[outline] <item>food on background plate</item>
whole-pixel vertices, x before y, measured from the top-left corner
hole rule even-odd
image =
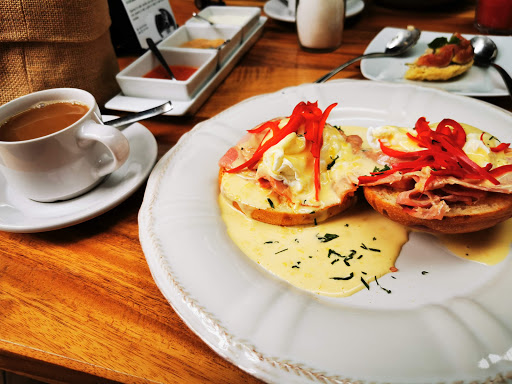
[[[356,135],[348,135],[326,122],[329,114],[336,104],[332,104],[322,112],[315,103],[302,103],[297,105],[289,117],[270,120],[248,131],[246,135],[220,159],[219,181],[221,194],[235,207],[253,219],[276,225],[291,225],[316,224],[349,208],[356,201],[357,177],[369,173],[375,166],[375,162],[361,150],[362,138]]]
[[[415,128],[410,130],[388,126],[379,128],[371,132],[374,147],[379,149],[387,156],[386,167],[376,171],[369,176],[359,177],[359,185],[363,186],[366,199],[374,209],[393,220],[409,227],[436,233],[462,233],[478,231],[495,225],[512,217],[512,151],[507,143],[501,143],[496,137],[470,126],[460,124],[452,119],[445,119],[436,125],[430,125],[423,117],[416,122]]]
[[[454,33],[449,39],[442,37],[437,38],[428,44],[428,48],[425,53],[421,56],[413,63],[408,65],[409,67],[404,76],[407,80],[432,81],[442,81],[450,79],[460,75],[470,69],[473,64],[474,53],[470,41],[466,39],[458,33]]]

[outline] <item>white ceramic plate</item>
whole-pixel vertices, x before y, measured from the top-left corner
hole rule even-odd
[[[33,201],[18,195],[7,186],[4,177],[0,173],[0,231],[15,232],[27,233],[48,231],[66,227],[80,223],[100,215],[113,208],[125,200],[140,187],[149,174],[156,160],[157,152],[156,140],[150,131],[141,124],[136,123],[122,130],[130,142],[130,154],[125,164],[109,176],[90,192],[70,200],[50,203],[42,203]],[[102,116],[107,121],[114,116]]]
[[[270,17],[277,20],[282,21],[294,23],[295,21],[295,16],[287,7],[282,1],[278,0],[270,0],[265,3],[264,8],[264,12]],[[363,0],[347,0],[347,7],[345,16],[348,18],[356,15],[363,11],[365,4]]]
[[[416,84],[421,86],[438,88],[451,92],[471,96],[505,96],[509,94],[501,77],[494,68],[481,68],[474,66],[466,73],[451,80],[440,82],[425,82],[405,80],[403,76],[407,69],[406,63],[411,63],[427,49],[427,45],[434,39],[442,36],[449,37],[453,33],[422,31],[420,39],[415,47],[414,47],[403,56],[392,58],[363,59],[361,63],[361,73],[367,78],[373,80],[400,83]],[[502,66],[508,73],[512,74],[512,37],[502,36],[490,36],[496,44],[499,51],[496,63]],[[387,43],[400,29],[386,27],[371,41],[364,53],[377,52],[384,52]],[[476,35],[462,34],[468,40]]]
[[[145,256],[156,283],[169,302],[190,328],[220,355],[250,373],[266,381],[280,383],[429,383],[478,382],[512,372],[512,308],[510,304],[512,255],[498,265],[490,267],[456,258],[438,245],[430,235],[413,233],[398,258],[396,280],[387,275],[379,279],[380,284],[393,291],[388,295],[372,283],[369,288],[347,298],[331,298],[316,296],[294,288],[263,270],[240,252],[227,235],[218,207],[217,160],[250,128],[273,117],[289,115],[299,101],[317,101],[322,109],[333,102],[340,102],[328,119],[335,124],[371,126],[385,123],[410,126],[422,115],[435,122],[447,116],[483,128],[506,141],[512,140],[512,115],[487,103],[437,90],[417,86],[347,80],[318,84],[308,84],[249,99],[198,125],[158,162],[150,177],[139,217],[140,239]]]

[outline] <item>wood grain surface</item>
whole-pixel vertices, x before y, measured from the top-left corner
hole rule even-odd
[[[153,281],[139,242],[137,216],[144,194],[144,185],[124,203],[97,218],[69,228],[36,234],[0,233],[0,368],[52,383],[257,383],[257,379],[217,355],[187,327],[164,298]],[[475,1],[454,1],[440,8],[423,10],[387,8],[369,0],[360,15],[347,20],[342,46],[332,53],[320,54],[306,53],[299,48],[294,25],[269,19],[259,40],[194,116],[172,117],[162,116],[143,123],[156,137],[160,157],[170,149],[184,133],[200,122],[247,98],[315,80],[335,66],[362,53],[376,34],[385,26],[402,27],[413,24],[423,30],[469,33],[477,33],[473,26]],[[170,0],[179,24],[183,24],[196,9],[192,0]],[[336,77],[362,79],[359,65],[355,63]],[[263,7],[264,1],[226,0],[227,5],[246,5]],[[485,99],[506,109],[512,109],[510,97]],[[119,64],[124,68],[134,57],[120,57]],[[105,111],[110,114],[120,114],[116,111]]]

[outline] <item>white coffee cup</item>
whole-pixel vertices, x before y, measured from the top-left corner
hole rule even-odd
[[[30,199],[41,202],[50,202],[69,199],[85,193],[101,182],[104,177],[121,167],[128,157],[130,148],[127,138],[117,129],[107,125],[103,125],[99,108],[93,96],[84,90],[69,88],[56,88],[37,92],[26,95],[0,106],[0,126],[11,117],[32,108],[41,103],[56,102],[75,102],[88,106],[88,111],[76,122],[61,130],[51,134],[33,139],[20,141],[0,141],[0,170],[12,190]]]

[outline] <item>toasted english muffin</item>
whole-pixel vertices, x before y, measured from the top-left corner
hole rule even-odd
[[[252,219],[275,225],[288,226],[312,224],[316,224],[344,211],[356,203],[357,199],[353,191],[346,194],[336,203],[316,208],[297,204],[292,204],[286,199],[271,190],[261,187],[257,181],[253,179],[245,179],[239,175],[227,173],[225,169],[221,168],[218,177],[221,194],[237,209]]]
[[[458,203],[450,205],[450,209],[441,220],[425,219],[412,216],[407,213],[401,205],[397,204],[397,197],[400,191],[392,188],[388,185],[377,185],[363,187],[365,198],[372,207],[380,213],[394,221],[411,228],[428,232],[450,234],[474,232],[495,226],[495,225],[512,217],[512,195],[494,192],[487,192],[486,196],[473,205],[469,205],[462,203]]]

